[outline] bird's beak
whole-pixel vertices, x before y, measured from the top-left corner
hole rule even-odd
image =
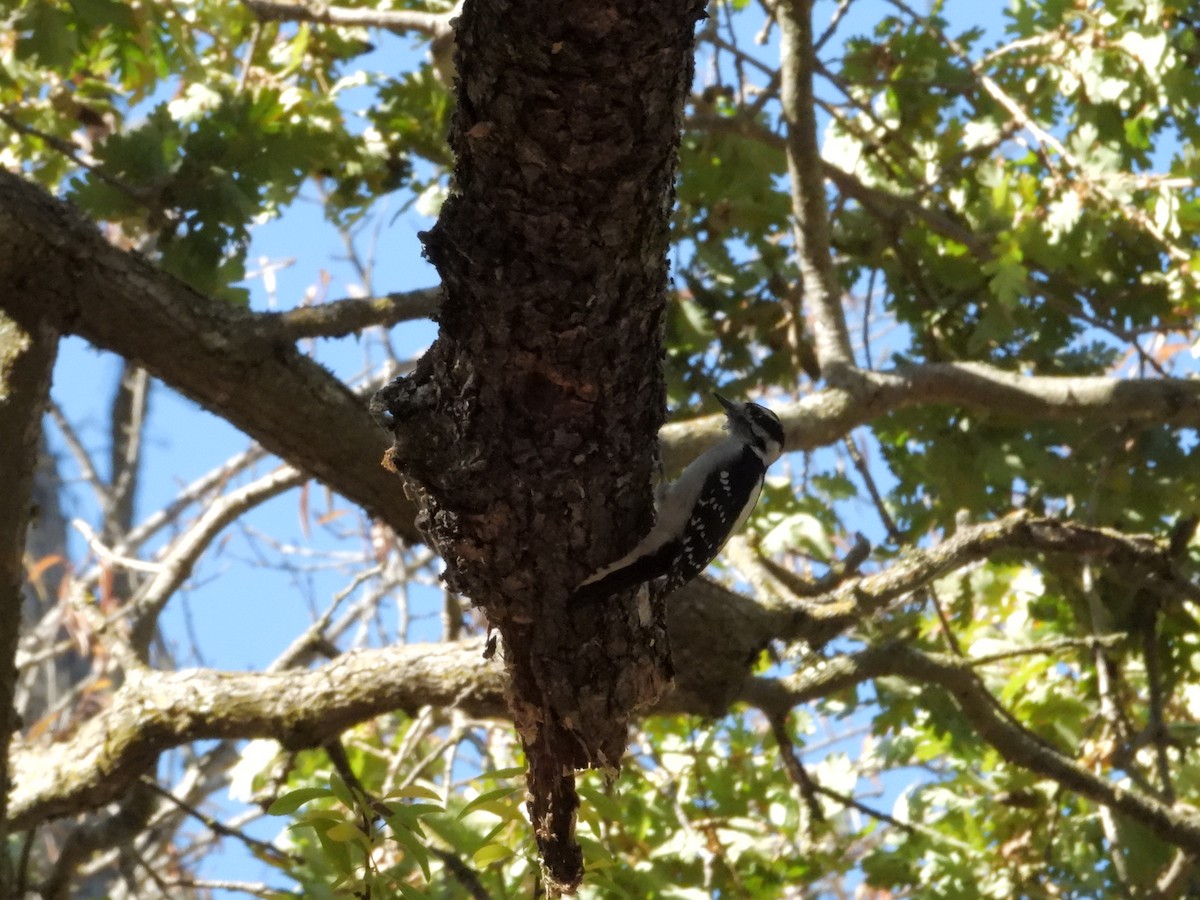
[[[740,410],[740,404],[735,403],[725,399],[724,397],[714,392],[713,395],[721,404],[729,415],[737,414]]]

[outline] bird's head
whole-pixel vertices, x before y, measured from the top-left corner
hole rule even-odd
[[[734,435],[746,441],[759,455],[767,467],[781,456],[785,439],[784,429],[778,417],[768,408],[752,402],[738,402],[730,401],[715,393],[714,395],[724,408],[727,416],[726,428]]]

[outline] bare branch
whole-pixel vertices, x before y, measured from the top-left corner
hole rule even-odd
[[[133,557],[124,555],[112,548],[108,547],[84,519],[73,519],[71,525],[83,538],[89,549],[97,558],[110,565],[114,565],[128,570],[155,573],[161,571],[161,563],[149,562]],[[100,572],[96,572],[97,580]]]
[[[151,514],[127,533],[119,544],[111,549],[115,552],[122,553],[132,552],[166,525],[176,520],[182,511],[212,491],[218,489],[228,480],[265,456],[265,450],[255,445],[229,459],[224,463],[179,490],[168,505]]]
[[[68,741],[16,748],[12,755],[14,779],[10,814],[16,829],[108,802],[151,766],[160,752],[198,739],[272,737],[291,749],[313,747],[355,723],[397,709],[411,710],[429,704],[445,707],[458,705],[476,716],[503,716],[505,679],[502,665],[483,662],[481,640],[455,644],[413,645],[347,653],[319,669],[270,673],[238,673],[196,669],[164,672],[143,669],[131,671],[106,710],[81,726]]]
[[[64,323],[93,344],[137,361],[172,387],[210,409],[256,439],[270,451],[307,470],[385,522],[409,541],[421,540],[413,522],[416,510],[378,463],[387,441],[371,419],[364,401],[314,361],[254,328],[254,314],[205,298],[136,255],[123,252],[104,241],[91,224],[35,186],[10,173],[0,171],[0,207],[25,224],[0,234],[0,258],[12,258],[20,268],[39,258],[38,283],[64,308]],[[72,273],[71,280],[46,281],[44,271]],[[28,236],[30,247],[19,253],[12,245],[17,235]]]
[[[784,0],[776,9],[781,31],[781,101],[787,128],[786,146],[794,223],[794,236],[804,292],[811,310],[816,354],[826,380],[838,384],[842,371],[854,367],[854,360],[841,300],[841,293],[831,254],[824,173],[817,136],[812,82],[814,58],[810,0]]]
[[[98,474],[87,450],[70,422],[55,402],[49,401],[47,409],[48,415],[58,428],[66,446],[78,465],[82,476],[95,493],[97,501],[102,507],[108,504],[109,489]]]
[[[1047,376],[1025,375],[977,363],[938,363],[902,367],[889,372],[853,371],[843,385],[813,393],[791,407],[778,411],[788,435],[787,450],[809,450],[835,443],[854,428],[899,409],[937,404],[961,408],[977,414],[1026,423],[1083,420],[1099,424],[1169,425],[1175,427],[1200,427],[1200,381],[1180,378],[1128,379],[1104,376]],[[720,439],[723,417],[716,415],[666,426],[661,433],[666,468],[676,471]]]
[[[411,10],[382,10],[331,6],[311,0],[243,0],[244,4],[261,19],[267,21],[300,21],[346,27],[376,27],[389,29],[397,33],[419,33],[435,38],[444,36],[451,31],[451,21],[457,13],[458,7],[446,13],[430,13]]]
[[[292,342],[302,338],[323,337],[340,337],[360,331],[369,326],[389,327],[400,322],[430,318],[436,310],[440,295],[440,288],[428,288],[411,291],[391,293],[381,297],[349,298],[319,305],[302,307],[284,312],[259,314],[256,325],[266,334]]]
[[[1131,565],[1142,571],[1147,580],[1168,591],[1194,599],[1200,598],[1200,588],[1178,572],[1167,548],[1149,536],[1124,534],[1114,530],[1037,517],[1026,511],[1018,511],[998,521],[962,529],[932,549],[915,551],[883,572],[848,581],[829,594],[801,604],[791,625],[782,627],[779,637],[796,636],[820,645],[856,623],[921,589],[937,578],[969,563],[1006,550],[1064,553],[1105,561],[1110,565]]]
[[[105,539],[111,543],[121,538],[131,527],[138,481],[143,432],[148,409],[151,381],[147,372],[126,360],[112,402],[110,429],[110,482],[108,498],[103,511],[103,532]]]
[[[156,628],[158,614],[190,574],[199,557],[223,528],[251,507],[305,481],[308,476],[296,468],[284,466],[212,503],[198,520],[175,544],[158,566],[158,570],[151,579],[139,588],[129,605],[132,622],[131,642],[135,652],[144,657]]]

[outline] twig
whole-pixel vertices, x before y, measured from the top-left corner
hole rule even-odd
[[[213,502],[198,519],[178,540],[162,560],[153,578],[140,588],[129,604],[132,623],[131,643],[136,653],[144,657],[147,652],[156,627],[158,614],[169,599],[190,574],[198,558],[222,529],[251,507],[304,482],[309,476],[296,468],[284,466],[275,471]]]
[[[325,640],[324,634],[341,602],[363,583],[378,576],[382,571],[382,566],[377,565],[357,572],[348,586],[334,595],[330,604],[320,617],[315,621],[300,635],[266,668],[267,672],[283,671],[302,664],[307,654]]]
[[[263,313],[256,316],[255,326],[265,334],[276,339],[292,342],[305,338],[322,337],[340,337],[360,331],[369,326],[389,327],[400,322],[429,318],[436,310],[440,295],[440,288],[427,288],[413,291],[392,293],[380,297],[348,298],[317,305],[301,307],[278,313]]]
[[[161,571],[162,563],[147,562],[138,558],[126,556],[111,548],[107,547],[87,522],[81,519],[73,519],[71,525],[83,537],[89,548],[99,559],[110,565],[115,565],[133,571],[152,573],[157,573]]]
[[[231,478],[266,456],[266,452],[261,446],[253,445],[179,490],[170,503],[147,517],[125,535],[120,544],[113,548],[116,552],[128,553],[139,547],[162,528],[175,520],[183,510],[213,490],[218,489]]]
[[[919,823],[902,821],[888,814],[870,807],[853,797],[831,789],[817,783],[815,791],[845,806],[856,810],[873,819],[883,822],[909,834],[920,835],[946,846],[952,846],[973,856],[978,853],[978,849],[934,829]]]
[[[47,411],[59,430],[68,448],[80,469],[82,476],[92,489],[96,496],[98,504],[103,508],[109,503],[109,489],[97,472],[89,454],[69,421],[56,402],[50,401],[47,406]]]
[[[863,481],[865,486],[891,542],[898,545],[905,540],[888,510],[869,468],[852,435],[846,435],[843,442],[855,468]]]
[[[1179,851],[1173,858],[1171,863],[1158,879],[1155,886],[1157,890],[1155,896],[1161,900],[1170,900],[1183,894],[1193,882],[1197,863],[1197,855]]]
[[[216,835],[231,838],[240,841],[253,851],[272,858],[282,863],[296,864],[302,861],[301,857],[295,854],[289,854],[268,842],[260,840],[240,830],[232,828],[217,820],[178,797],[162,786],[149,776],[142,776],[140,782],[189,816],[196,819]]]
[[[773,577],[779,581],[796,597],[818,597],[833,590],[847,578],[856,574],[871,552],[871,543],[860,533],[855,533],[855,542],[842,559],[831,563],[825,575],[817,579],[809,581],[802,578],[789,568],[782,566],[766,557],[756,559]]]
[[[771,728],[779,750],[780,758],[789,777],[796,786],[808,810],[811,822],[824,824],[826,820],[816,795],[817,788],[798,756],[788,731],[786,715],[772,715],[770,719]]]
[[[814,42],[813,46],[815,52],[819,52],[822,48],[834,34],[842,20],[847,13],[853,0],[838,0],[838,4],[830,18],[830,21],[824,32]]]
[[[284,897],[299,898],[303,896],[290,890],[270,886],[264,883],[216,879],[201,879],[185,878],[166,882],[165,886],[168,890],[167,896],[175,896],[179,893],[175,889],[197,890],[206,892],[217,891],[225,891],[273,900]]]
[[[132,199],[140,205],[147,203],[148,195],[133,188],[105,172],[101,166],[81,151],[79,147],[67,140],[45,132],[23,123],[10,112],[0,110],[0,120],[19,133],[31,137],[36,137],[80,167],[89,171],[97,178]]]

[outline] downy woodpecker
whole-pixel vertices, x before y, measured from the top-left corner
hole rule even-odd
[[[572,603],[591,603],[653,579],[665,578],[662,594],[671,593],[699,574],[713,560],[732,534],[741,528],[758,500],[767,469],[782,453],[785,432],[778,417],[768,409],[752,402],[736,403],[714,394],[726,411],[729,436],[694,460],[677,480],[659,492],[654,528],[629,553],[588,577],[572,592]]]

